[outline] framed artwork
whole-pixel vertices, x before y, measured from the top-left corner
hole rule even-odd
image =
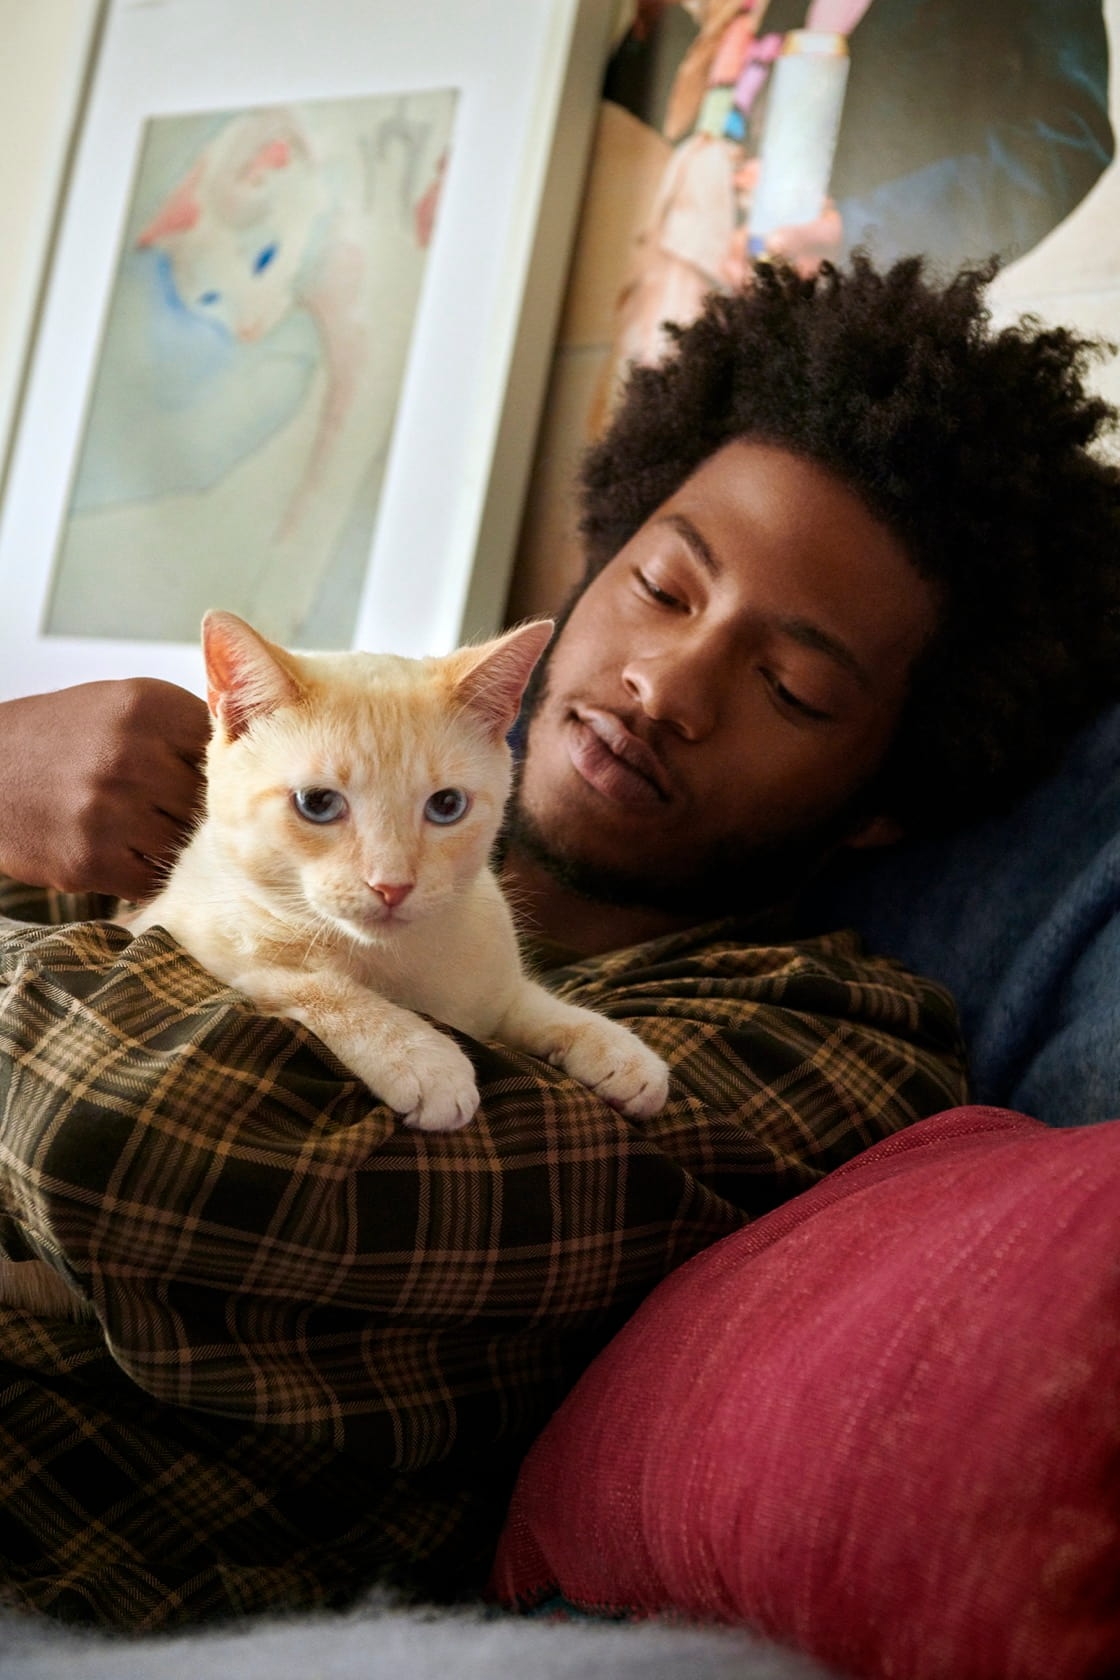
[[[209,606],[231,609],[287,645],[437,653],[498,626],[606,58],[611,10],[598,0],[109,0],[103,12],[16,429],[0,524],[0,698],[105,676],[152,674],[199,688],[198,621]]]

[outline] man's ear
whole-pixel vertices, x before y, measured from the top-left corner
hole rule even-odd
[[[895,844],[903,838],[904,830],[895,819],[885,816],[879,816],[871,819],[847,836],[843,844],[852,849],[867,849],[887,847]]]

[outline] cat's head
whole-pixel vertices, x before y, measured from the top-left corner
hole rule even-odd
[[[180,304],[242,341],[258,340],[286,318],[297,304],[297,284],[325,204],[323,189],[308,139],[292,110],[277,108],[234,117],[199,154],[189,171],[136,236],[137,246],[158,254]]]
[[[525,624],[489,642],[428,660],[358,652],[308,654],[283,651],[229,612],[210,612],[203,622],[203,644],[213,728],[207,763],[207,825],[257,901],[292,921],[312,914],[360,939],[383,939],[421,917],[434,914],[487,866],[511,785],[511,755],[506,743],[526,682],[552,631],[548,621]]]

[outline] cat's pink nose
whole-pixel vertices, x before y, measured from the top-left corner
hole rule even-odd
[[[389,909],[396,909],[413,890],[414,882],[398,883],[370,882],[371,890],[381,898]]]

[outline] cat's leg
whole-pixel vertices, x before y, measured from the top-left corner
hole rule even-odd
[[[471,1062],[452,1038],[417,1015],[345,977],[313,974],[279,978],[274,970],[237,977],[236,986],[251,997],[259,1009],[304,1023],[376,1096],[402,1115],[407,1126],[430,1131],[454,1131],[471,1121],[480,1099]]]
[[[654,1115],[664,1106],[668,1093],[669,1070],[661,1058],[630,1030],[590,1010],[564,1002],[533,981],[525,980],[495,1029],[494,1036],[514,1048],[522,1049],[559,1067],[628,1117],[640,1119]]]

